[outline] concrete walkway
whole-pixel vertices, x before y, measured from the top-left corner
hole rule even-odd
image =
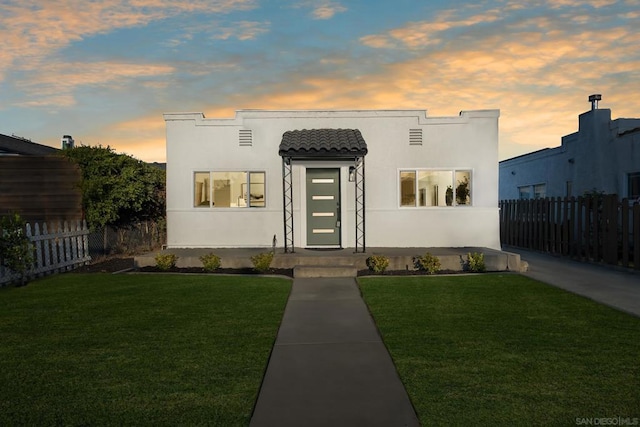
[[[632,272],[619,271],[607,266],[602,266],[579,262],[546,254],[536,253],[510,247],[506,249],[510,252],[520,254],[522,260],[528,262],[529,266],[528,270],[524,275],[580,295],[584,296],[601,303],[631,314],[640,317],[640,274]]]
[[[419,426],[417,416],[392,362],[353,278],[295,279],[250,425],[254,427],[271,426]]]

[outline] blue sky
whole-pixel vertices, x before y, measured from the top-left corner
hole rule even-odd
[[[58,146],[62,134],[72,134],[78,144],[108,146],[147,161],[165,161],[163,112],[201,111],[208,117],[232,117],[238,109],[423,109],[431,116],[455,116],[462,110],[500,108],[500,159],[559,145],[561,136],[577,131],[577,115],[589,109],[588,94],[602,93],[601,108],[611,108],[613,117],[640,117],[640,0],[517,0],[469,2],[402,0],[144,0],[120,1],[0,0],[0,133],[18,135],[46,145]]]

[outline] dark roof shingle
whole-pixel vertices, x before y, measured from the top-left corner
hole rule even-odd
[[[367,155],[367,145],[358,129],[305,129],[299,130],[288,131],[284,133],[279,148],[279,155],[283,157],[301,158],[356,157]]]

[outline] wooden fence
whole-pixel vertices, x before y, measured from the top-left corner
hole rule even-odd
[[[605,263],[640,269],[640,204],[626,199],[619,200],[615,194],[591,197],[551,198],[527,200],[508,200],[500,202],[500,231],[502,244],[567,256],[581,260]]]
[[[33,227],[28,223],[26,227],[26,235],[33,244],[34,264],[28,273],[29,279],[44,275],[73,269],[90,261],[88,238],[89,231],[85,222],[76,221],[70,224],[66,221],[49,227],[44,223],[41,229],[39,224],[35,223]],[[0,264],[0,286],[19,277],[6,269]]]

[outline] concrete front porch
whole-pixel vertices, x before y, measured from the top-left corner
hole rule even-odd
[[[330,250],[319,250],[298,248],[292,253],[284,253],[282,248],[276,248],[274,258],[271,266],[275,268],[294,269],[295,277],[354,277],[358,270],[367,269],[366,260],[370,255],[383,255],[389,258],[390,263],[387,270],[414,270],[413,258],[429,253],[439,258],[442,270],[463,271],[468,253],[483,253],[487,271],[504,271],[521,272],[524,266],[519,254],[479,247],[463,247],[459,248],[369,248],[366,253],[355,253],[353,248]],[[163,253],[174,253],[178,258],[176,267],[201,267],[200,256],[213,252],[221,258],[221,268],[251,268],[253,265],[250,258],[254,255],[271,250],[266,248],[174,248],[164,250]],[[151,266],[155,266],[155,252],[134,257],[136,268]]]

